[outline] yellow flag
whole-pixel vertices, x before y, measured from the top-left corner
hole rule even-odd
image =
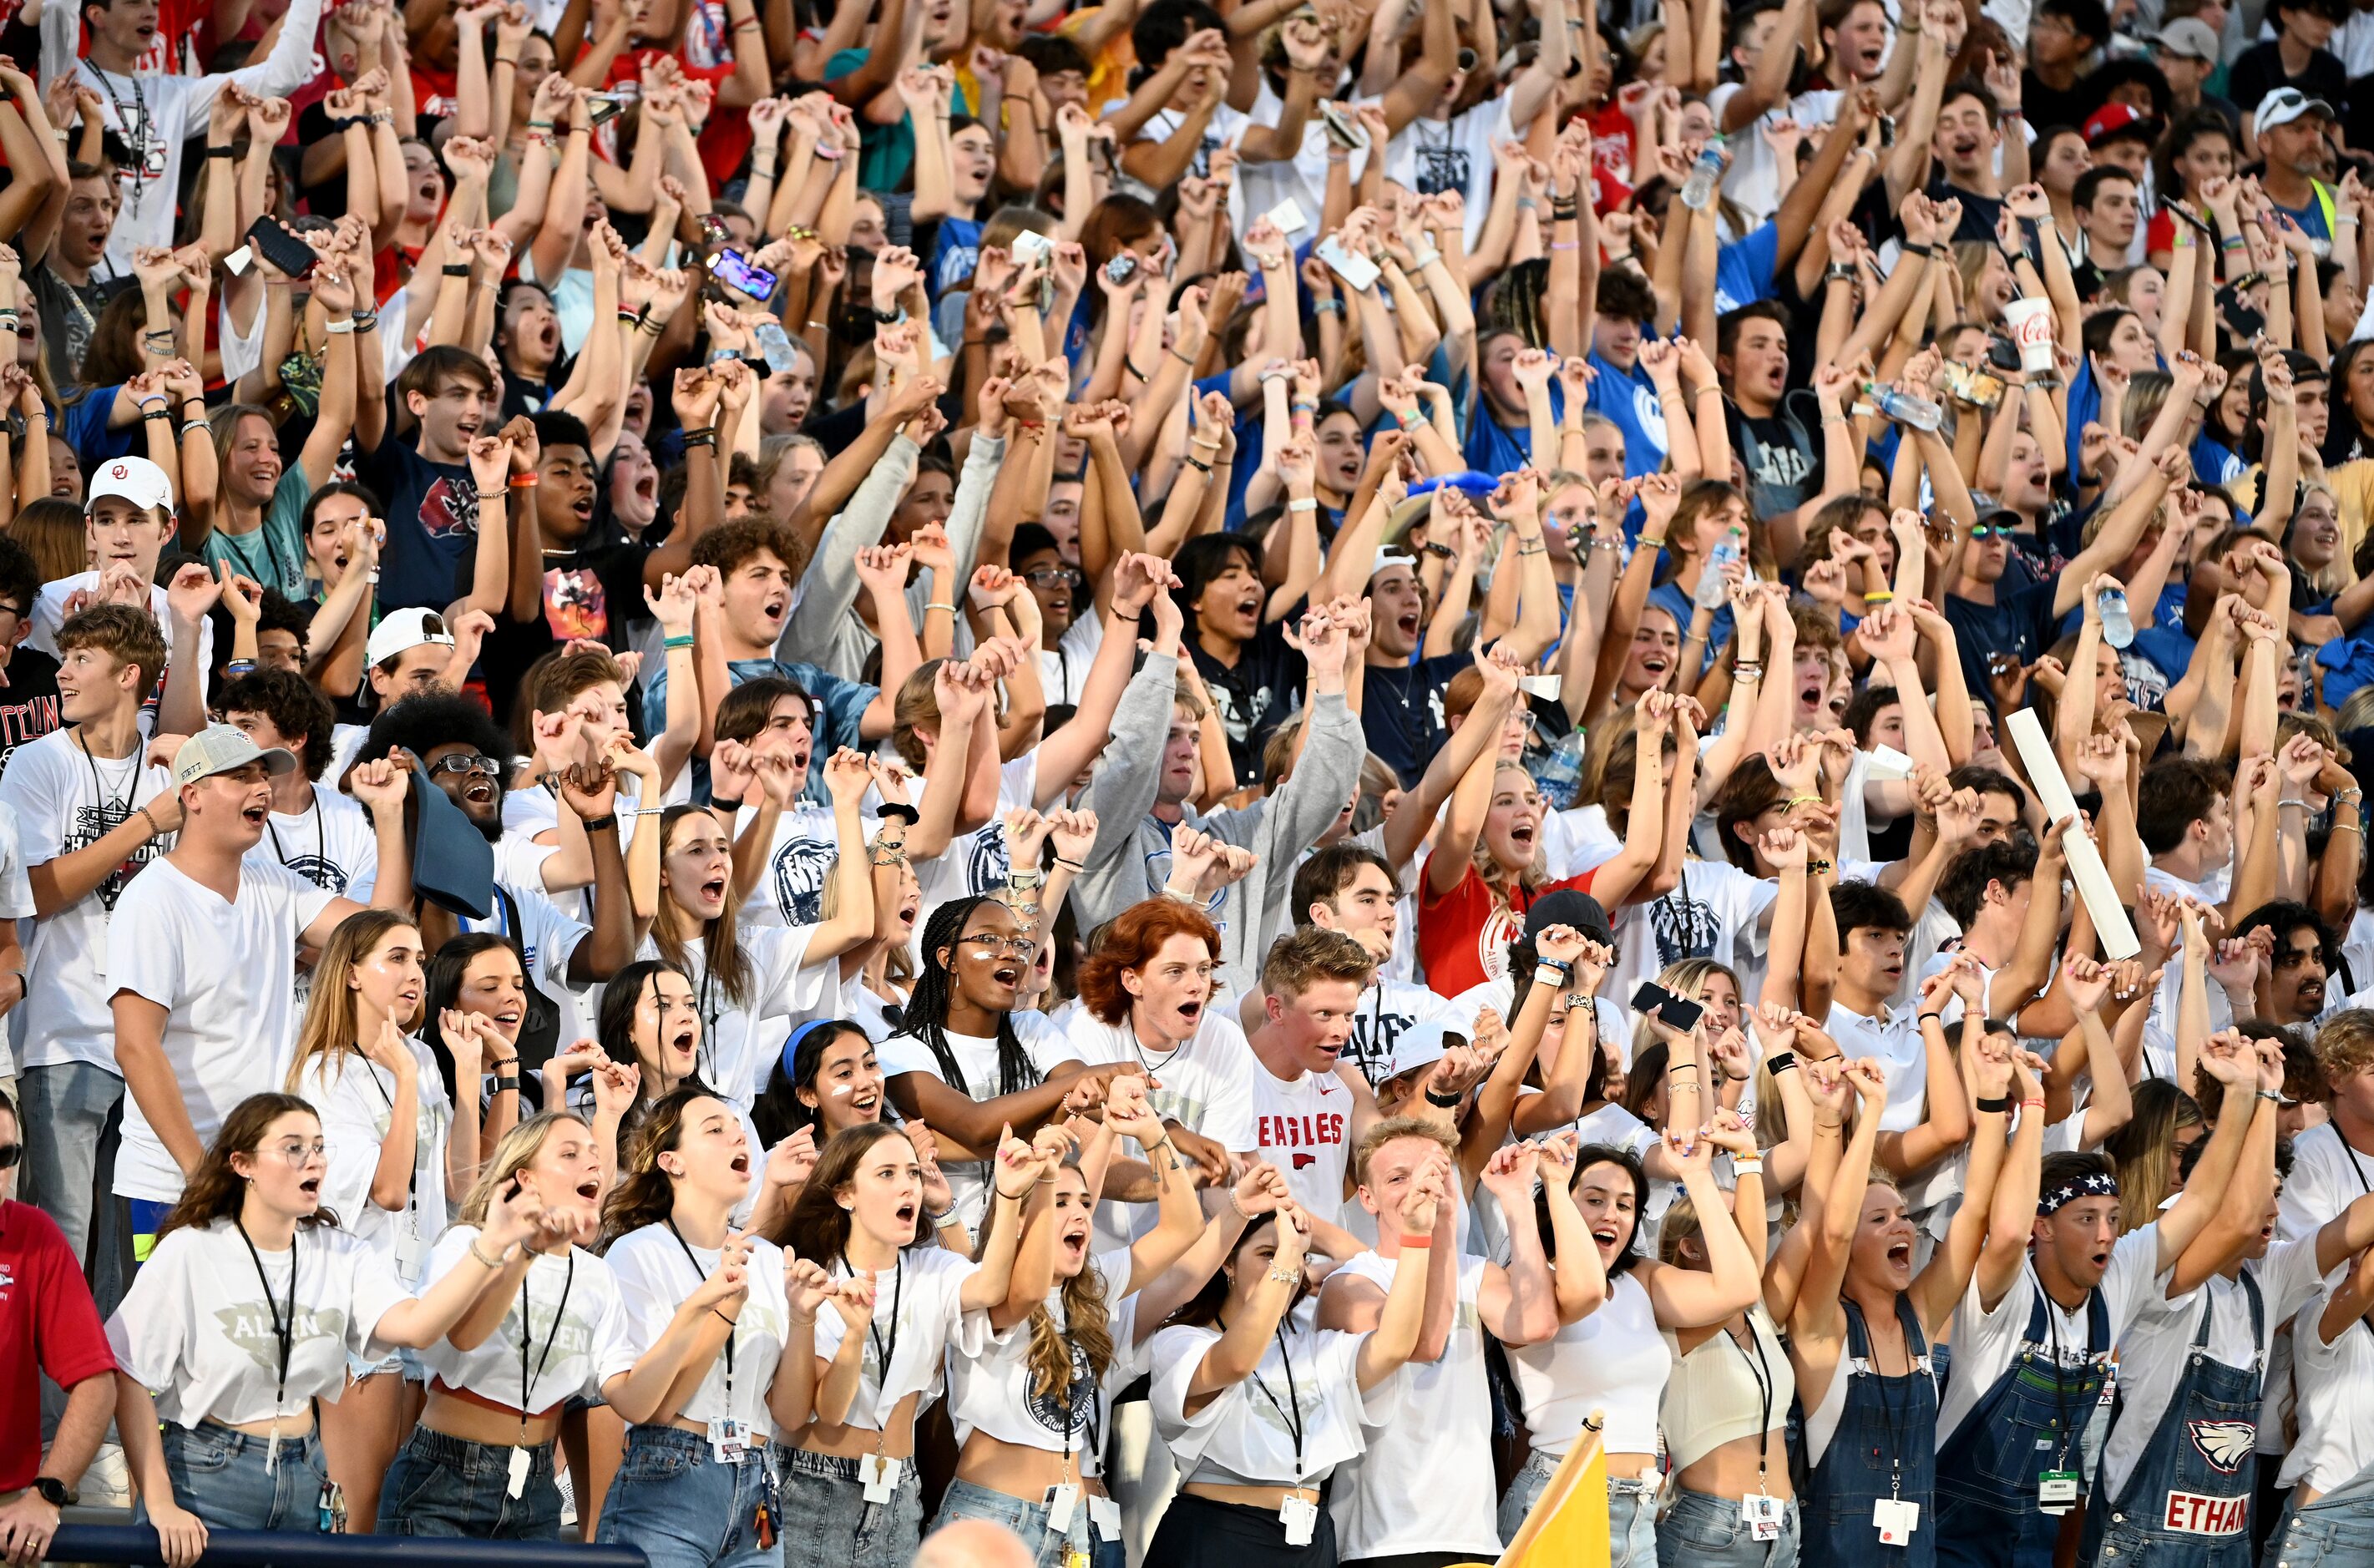
[[[1498,1561],[1498,1568],[1608,1568],[1611,1550],[1605,1463],[1600,1431],[1587,1424],[1535,1502],[1521,1529]],[[1462,1568],[1489,1568],[1484,1564],[1466,1564]]]

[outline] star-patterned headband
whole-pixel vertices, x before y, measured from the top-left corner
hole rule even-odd
[[[2064,1182],[2041,1196],[2039,1206],[2039,1216],[2049,1216],[2069,1203],[2086,1197],[2118,1197],[2120,1189],[2116,1176],[2097,1170],[2073,1181]]]

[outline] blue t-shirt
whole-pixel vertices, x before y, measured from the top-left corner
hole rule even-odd
[[[1667,611],[1675,616],[1678,631],[1686,638],[1695,609],[1694,601],[1676,580],[1669,580],[1652,589],[1647,602]],[[1699,673],[1712,664],[1718,650],[1732,638],[1733,628],[1733,613],[1727,601],[1713,610]]]
[[[977,264],[982,225],[976,220],[952,216],[939,219],[926,271],[926,288],[934,299],[938,299],[957,285],[970,277]]]
[[[1478,390],[1470,412],[1463,453],[1471,470],[1496,475],[1507,474],[1532,463],[1530,422],[1522,421],[1514,427],[1502,427]],[[1553,420],[1563,419],[1563,387],[1554,380],[1548,388]]]
[[[137,421],[120,429],[109,429],[108,423],[119,386],[92,387],[81,399],[62,408],[60,435],[74,451],[86,475],[100,463],[146,450],[142,425]],[[135,449],[135,440],[144,444]]]
[[[1778,254],[1778,230],[1776,222],[1768,222],[1738,241],[1720,246],[1717,256],[1715,305],[1718,315],[1769,297]]]
[[[1593,351],[1588,361],[1596,373],[1587,402],[1587,408],[1608,418],[1623,432],[1625,442],[1625,472],[1627,478],[1637,478],[1663,469],[1668,445],[1667,427],[1654,386],[1647,372],[1636,363],[1630,370],[1621,369]]]

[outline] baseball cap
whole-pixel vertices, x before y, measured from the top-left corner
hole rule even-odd
[[[2326,100],[2312,97],[2295,88],[2282,87],[2268,93],[2260,101],[2254,115],[2254,126],[2260,131],[2288,123],[2312,113],[2333,119],[2335,111]]]
[[[2214,63],[2220,57],[2217,35],[2207,24],[2194,18],[2185,18],[2171,23],[2162,29],[2153,41],[2157,47],[2174,55]]]
[[[2089,147],[2098,147],[2112,140],[2131,137],[2147,142],[2156,140],[2161,129],[2160,121],[2128,105],[2114,103],[2100,108],[2084,123],[2083,133]]]
[[[1568,888],[1550,893],[1534,902],[1526,912],[1525,933],[1530,940],[1552,926],[1568,926],[1603,946],[1614,943],[1612,926],[1603,906],[1592,895]]]
[[[149,459],[127,455],[101,464],[91,474],[85,506],[86,513],[100,498],[111,496],[125,498],[143,509],[170,509],[173,505],[172,485],[163,470]]]
[[[225,723],[209,726],[183,742],[174,757],[173,774],[176,789],[260,761],[265,763],[269,774],[276,776],[294,770],[299,765],[293,754],[283,747],[259,748],[245,731]]]
[[[425,608],[405,608],[389,613],[371,630],[366,645],[366,665],[375,667],[414,648],[425,645],[452,647],[455,639],[440,614]]]
[[[1464,1038],[1464,1033],[1438,1019],[1422,1019],[1405,1028],[1394,1041],[1387,1069],[1378,1081],[1393,1078],[1415,1070],[1430,1066],[1443,1057],[1452,1038]]]

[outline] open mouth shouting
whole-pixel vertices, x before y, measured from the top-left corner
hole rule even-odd
[[[903,898],[896,916],[902,925],[911,930],[919,919],[921,897],[919,891]]]
[[[894,1219],[900,1233],[909,1237],[912,1237],[920,1209],[919,1200],[911,1198],[900,1201],[894,1211]]]
[[[877,1084],[869,1083],[853,1091],[850,1097],[850,1109],[863,1119],[877,1119],[881,1106],[881,1091]]]
[[[770,591],[761,605],[760,612],[769,626],[780,629],[788,612],[789,604],[789,593],[782,590]]]
[[[1591,1234],[1604,1259],[1613,1259],[1620,1249],[1622,1235],[1620,1227],[1611,1223],[1592,1227]]]
[[[322,1186],[322,1177],[318,1176],[303,1177],[299,1184],[300,1189],[309,1200],[318,1203]]]
[[[1899,1272],[1909,1277],[1911,1271],[1913,1253],[1913,1241],[1909,1237],[1893,1243],[1887,1249],[1885,1256],[1887,1266],[1891,1271]]]
[[[598,1176],[588,1176],[578,1184],[574,1189],[576,1197],[589,1206],[598,1203],[601,1194],[601,1182]]]
[[[1004,991],[1017,992],[1026,971],[1023,963],[1011,958],[1001,958],[989,972],[989,977],[993,985]]]
[[[675,1030],[665,1042],[670,1071],[679,1076],[688,1075],[693,1071],[696,1055],[696,1030],[688,1020]]]
[[[746,1151],[733,1156],[729,1163],[729,1168],[738,1176],[747,1176],[750,1170],[750,1158]]]
[[[1088,1218],[1083,1215],[1067,1222],[1059,1238],[1058,1270],[1067,1275],[1075,1275],[1086,1261],[1090,1228]]]

